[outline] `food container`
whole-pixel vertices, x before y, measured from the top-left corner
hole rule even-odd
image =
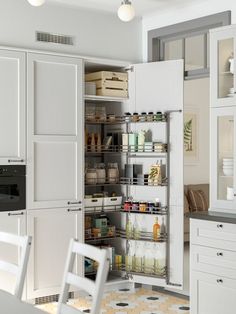
[[[116,117],[115,114],[108,114],[107,116],[107,120],[108,122],[112,122],[116,121]]]
[[[132,210],[132,202],[130,201],[125,201],[124,205],[124,209],[125,211],[129,211]]]
[[[108,163],[107,178],[108,182],[111,183],[118,183],[119,179],[119,173],[118,164],[116,163]]]
[[[101,163],[97,163],[99,164],[96,164],[96,170],[97,178],[97,182],[98,184],[102,184],[106,182],[106,175],[105,164]]]
[[[154,119],[154,113],[152,112],[148,112],[147,119],[148,122],[152,122]]]
[[[100,211],[102,210],[103,202],[103,198],[91,198],[89,199],[85,199],[84,201],[85,207],[85,211]]]
[[[101,233],[101,229],[99,228],[93,228],[92,231],[92,236],[95,238],[100,238],[102,236]]]
[[[147,152],[153,152],[153,142],[145,142],[144,145],[144,151]]]
[[[86,230],[90,229],[91,231],[92,225],[92,217],[90,216],[85,216],[85,228]]]
[[[125,114],[125,122],[130,122],[131,120],[131,113],[127,112]]]
[[[96,169],[92,168],[88,169],[87,168],[86,175],[86,184],[92,184],[90,185],[97,184],[97,176]]]
[[[154,116],[155,121],[163,121],[163,116],[162,112],[158,111],[157,113],[156,111],[155,118]]]
[[[115,226],[108,226],[107,232],[107,236],[112,237],[114,237],[116,232],[116,230]]]
[[[117,196],[115,197],[104,197],[103,200],[103,205],[106,211],[107,210],[113,210],[119,207],[121,207],[122,201],[122,196]]]
[[[147,210],[150,211],[154,211],[155,205],[155,203],[153,202],[148,202],[148,206]]]
[[[147,203],[143,201],[142,200],[139,204],[139,209],[141,212],[145,212],[147,209]]]
[[[140,122],[145,122],[147,118],[147,113],[146,112],[142,112],[140,118]]]
[[[134,122],[138,122],[139,120],[139,114],[136,112],[134,112],[132,118],[133,123]]]
[[[132,203],[132,210],[134,211],[138,211],[139,209],[139,202],[135,201]]]

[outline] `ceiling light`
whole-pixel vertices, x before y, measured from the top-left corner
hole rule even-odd
[[[45,2],[45,0],[28,0],[29,3],[33,6],[40,6],[44,4]]]
[[[131,1],[127,0],[123,0],[125,1],[122,1],[121,5],[118,10],[118,16],[122,21],[127,22],[131,21],[134,17],[135,15],[135,11],[133,6],[132,5]]]

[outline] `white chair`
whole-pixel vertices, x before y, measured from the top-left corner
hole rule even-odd
[[[62,286],[62,291],[60,295],[57,314],[73,314],[84,313],[80,311],[67,305],[67,301],[69,290],[70,285],[74,286],[89,293],[93,298],[90,314],[99,314],[100,310],[104,287],[107,276],[109,265],[108,251],[104,249],[99,249],[93,246],[85,244],[80,243],[72,239],[69,246],[69,249]],[[76,275],[72,273],[76,254],[89,258],[98,262],[99,264],[95,282],[87,278]]]
[[[24,283],[29,255],[31,242],[31,237],[27,236],[20,236],[3,232],[0,232],[0,242],[12,245],[14,245],[20,248],[20,260],[18,265],[14,264],[4,261],[0,260],[0,270],[10,273],[16,276],[16,283],[14,291],[14,295],[18,298],[21,299],[23,291]]]

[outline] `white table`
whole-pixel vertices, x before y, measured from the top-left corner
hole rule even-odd
[[[32,305],[21,301],[14,296],[4,291],[0,290],[0,313],[3,314],[45,314],[47,313],[36,308]]]

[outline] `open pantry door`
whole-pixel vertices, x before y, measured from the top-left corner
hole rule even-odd
[[[130,193],[134,198],[141,199],[148,199],[159,198],[167,207],[168,213],[165,218],[158,217],[159,221],[165,221],[166,225],[166,242],[156,246],[153,250],[165,251],[165,257],[166,274],[161,279],[161,276],[138,274],[133,273],[131,279],[135,282],[159,286],[183,289],[184,234],[184,209],[183,194],[184,192],[183,179],[183,84],[184,72],[182,59],[172,61],[156,62],[144,64],[134,64],[129,70],[129,96],[128,107],[131,112],[136,112],[140,114],[143,112],[150,112],[155,114],[160,111],[166,113],[167,121],[162,126],[154,125],[151,131],[152,142],[164,142],[169,143],[168,147],[168,151],[166,159],[161,157],[161,161],[164,166],[164,170],[167,181],[167,186],[159,187],[131,187]],[[150,169],[150,165],[157,163],[157,158],[154,160],[149,159],[142,162],[134,159],[133,163],[142,163],[147,173]],[[155,217],[152,217],[152,221],[147,222],[146,226],[152,232]],[[148,253],[146,250],[143,257],[148,259]]]

